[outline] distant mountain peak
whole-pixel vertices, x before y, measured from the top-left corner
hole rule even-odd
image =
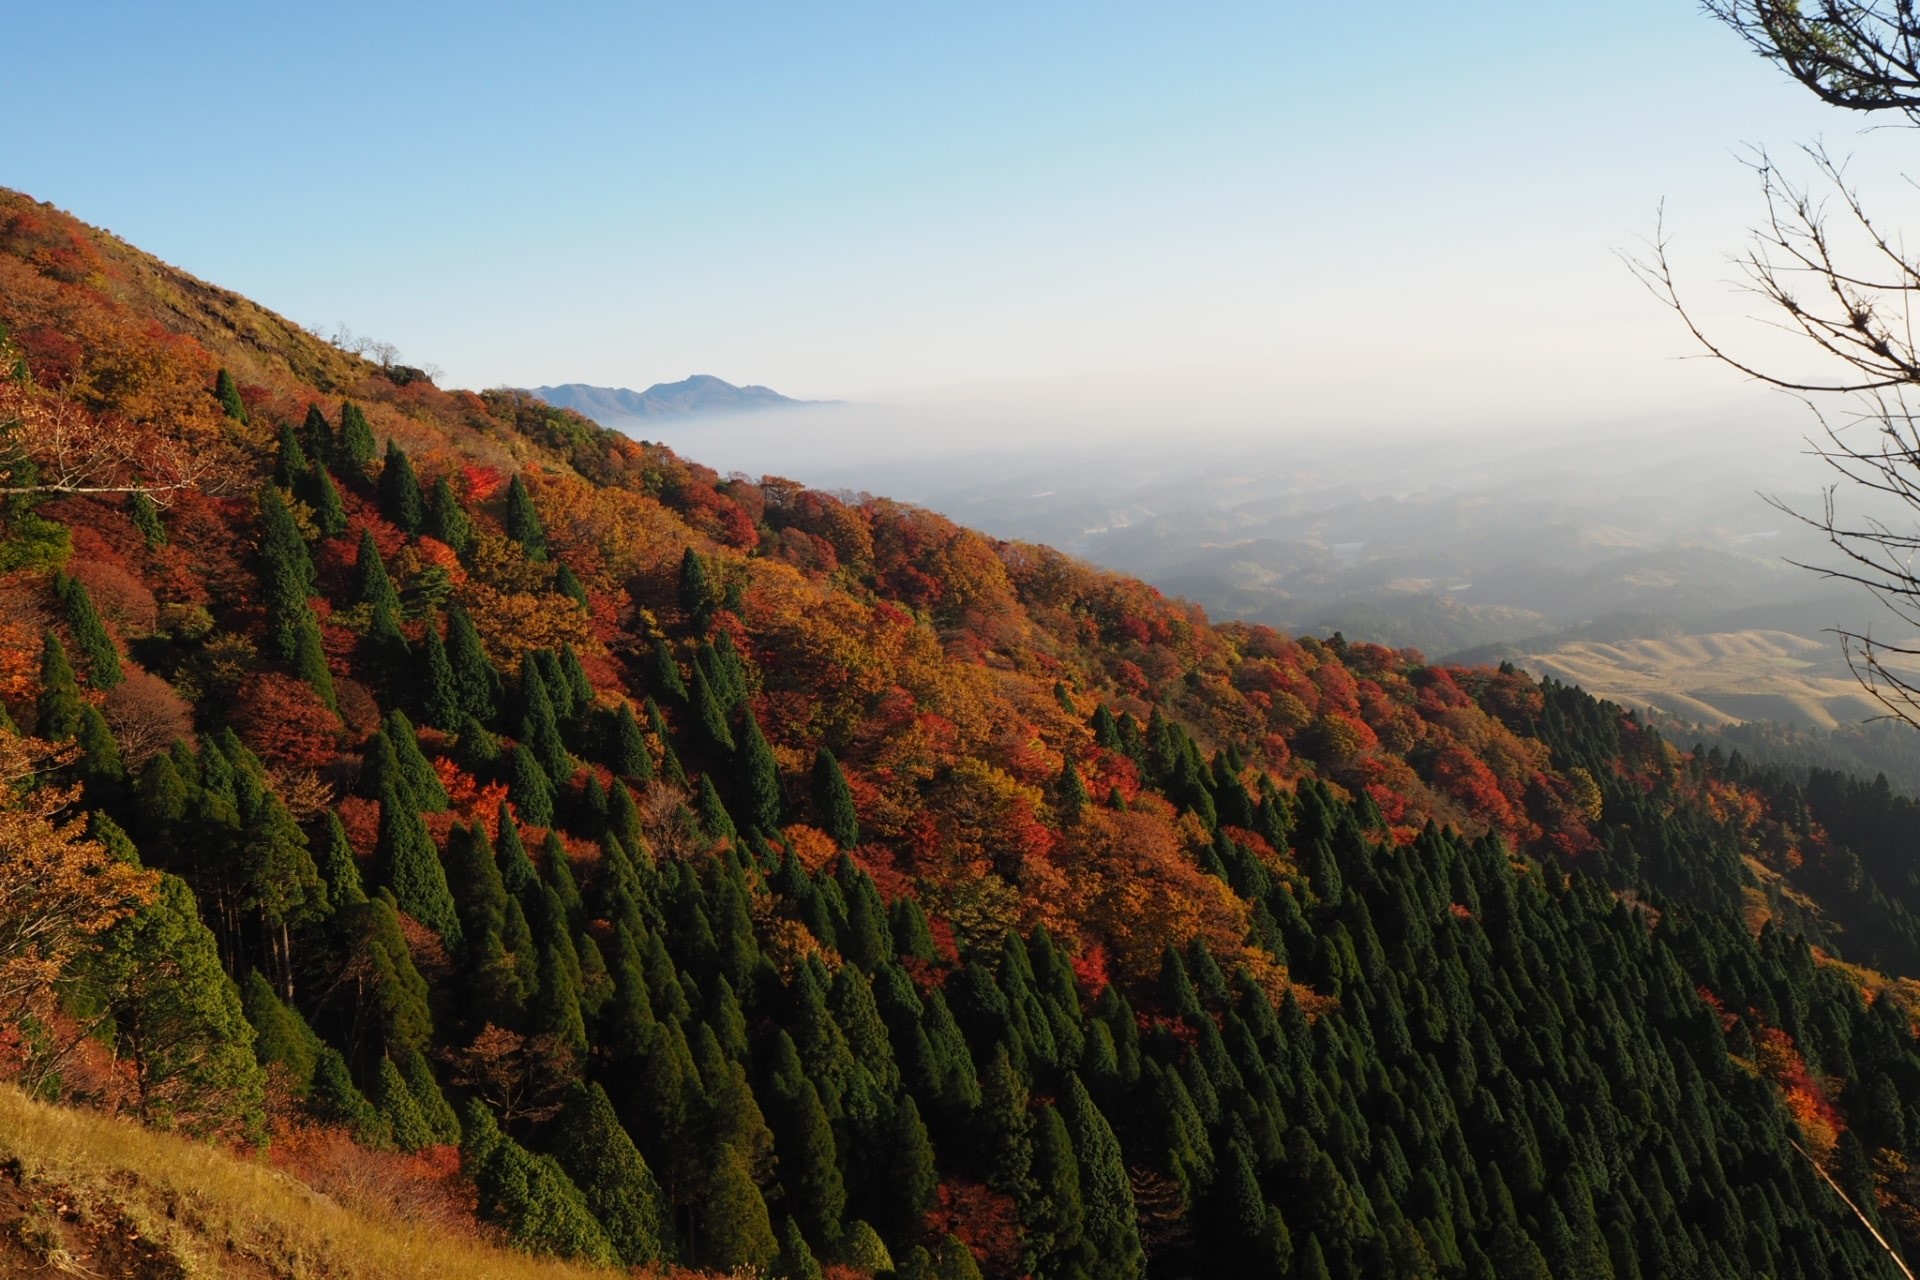
[[[654,384],[642,392],[577,383],[530,388],[530,392],[550,404],[573,410],[602,423],[623,418],[690,418],[794,407],[817,402],[793,399],[760,385],[737,386],[711,374],[694,374],[678,382]]]

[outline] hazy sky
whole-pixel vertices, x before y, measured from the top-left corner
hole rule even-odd
[[[0,69],[12,110],[0,146],[0,179],[306,323],[348,324],[471,386],[579,381],[638,386],[704,371],[806,397],[888,401],[950,388],[1118,385],[1204,417],[1216,388],[1298,425],[1420,419],[1552,422],[1736,402],[1753,393],[1724,371],[1682,360],[1684,337],[1612,256],[1648,229],[1662,197],[1706,310],[1737,315],[1721,260],[1757,212],[1739,144],[1785,146],[1823,134],[1840,150],[1915,155],[1913,138],[1824,110],[1686,0],[1083,4],[25,4],[8,13]]]

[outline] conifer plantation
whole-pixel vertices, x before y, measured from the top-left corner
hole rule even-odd
[[[0,1068],[8,1093],[131,1118],[283,1171],[357,1213],[414,1215],[582,1272],[631,1268],[958,1279],[1887,1277],[1920,1256],[1920,884],[1910,846],[1920,808],[1879,781],[1769,770],[1665,740],[1628,711],[1507,667],[1435,667],[1417,653],[1232,624],[1039,546],[994,541],[910,506],[719,474],[511,391],[449,392],[365,362],[23,197],[0,191],[0,488],[0,864]],[[114,444],[109,493],[61,486],[53,422],[186,442],[190,473]],[[1,1135],[0,1206],[51,1177]],[[0,1221],[0,1269],[39,1254]],[[248,1275],[297,1273],[259,1252]]]

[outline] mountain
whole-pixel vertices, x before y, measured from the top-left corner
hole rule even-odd
[[[760,385],[736,386],[714,376],[697,374],[678,382],[655,384],[643,392],[576,383],[532,388],[531,393],[547,403],[573,411],[597,422],[610,423],[629,418],[690,418],[796,407],[816,402],[794,400]]]
[[[56,1100],[253,1153],[338,1205],[356,1188],[368,1223],[412,1216],[587,1264],[924,1277],[1879,1276],[1889,1263],[1843,1194],[1900,1250],[1920,1250],[1919,886],[1909,850],[1920,807],[1882,785],[1677,749],[1631,712],[1508,667],[1435,666],[1411,651],[1233,623],[1040,545],[991,539],[914,506],[720,474],[517,391],[464,392],[391,376],[52,209],[0,192],[0,489],[0,1070],[21,1092],[0,1094],[0,1262],[65,1266],[71,1214],[148,1233],[154,1204],[234,1246],[208,1273],[287,1276],[313,1263],[255,1255],[201,1203],[158,1187],[104,1126],[16,1122],[17,1095]]]

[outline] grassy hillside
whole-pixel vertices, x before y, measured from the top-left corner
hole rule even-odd
[[[0,1084],[0,1275],[126,1276],[127,1280],[184,1280],[188,1277],[276,1280],[323,1276],[338,1280],[436,1280],[453,1275],[483,1280],[564,1280],[607,1274],[603,1270],[535,1259],[438,1224],[405,1221],[361,1195],[350,1206],[314,1190],[262,1159],[245,1160],[198,1142],[82,1111],[33,1102],[11,1087]]]

